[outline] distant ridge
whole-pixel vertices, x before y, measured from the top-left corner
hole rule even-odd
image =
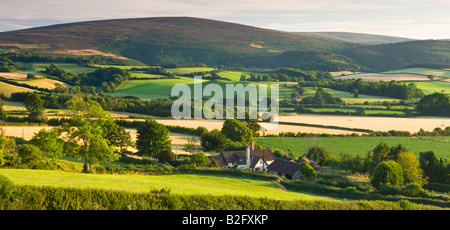
[[[312,36],[343,41],[347,42],[363,44],[383,44],[403,42],[417,40],[415,39],[406,38],[400,37],[390,36],[371,34],[360,33],[344,32],[294,32],[295,34],[299,34],[303,35]]]
[[[429,64],[445,66],[450,64],[450,40],[415,40],[390,36],[337,32],[321,32],[321,36],[310,33],[295,33],[259,28],[252,26],[207,19],[188,17],[157,17],[148,18],[115,19],[62,24],[0,33],[0,52],[9,52],[7,51],[81,55],[106,55],[119,58],[127,58],[151,65],[159,65],[193,63],[203,63],[209,66],[225,66],[267,68],[297,68],[305,70],[378,72],[404,68],[408,66],[420,64]]]
[[[345,42],[260,28],[250,26],[207,19],[187,17],[158,17],[154,18],[143,18],[121,19],[81,22],[55,25],[0,33],[0,48],[18,48],[47,52],[88,49],[97,50],[136,59],[149,64],[168,63],[203,62],[208,59],[209,64],[217,64],[226,63],[228,59],[238,56],[267,55],[296,50],[313,51],[326,51],[338,49],[349,46]]]

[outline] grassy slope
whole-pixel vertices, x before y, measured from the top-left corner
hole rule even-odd
[[[430,94],[436,92],[442,92],[448,94],[450,94],[450,82],[438,81],[432,81],[428,82],[412,82],[419,88],[423,90],[426,94]]]
[[[413,74],[430,75],[438,76],[439,77],[450,78],[450,71],[448,70],[433,69],[427,68],[405,68],[407,69],[403,69],[388,71],[383,73],[409,73]]]
[[[174,194],[198,194],[221,195],[243,195],[251,197],[267,197],[280,200],[337,200],[329,197],[311,194],[284,191],[273,182],[239,177],[216,175],[202,175],[184,174],[157,176],[137,175],[109,175],[73,173],[59,171],[39,170],[0,169],[0,173],[12,180],[15,184],[28,185],[65,187],[86,188],[98,188],[116,190],[123,190],[137,192],[147,192],[153,189],[169,188]]]
[[[5,96],[10,97],[11,93],[22,92],[32,92],[36,90],[34,90],[22,87],[9,84],[2,82],[0,82],[0,93],[3,93]]]
[[[450,156],[448,149],[450,138],[446,137],[446,139],[425,139],[413,138],[391,137],[347,137],[325,138],[304,138],[287,137],[283,138],[257,138],[255,141],[263,146],[286,151],[290,150],[297,154],[301,155],[307,153],[308,149],[316,145],[320,145],[337,155],[341,152],[346,152],[354,156],[358,155],[361,156],[366,156],[367,151],[371,150],[382,141],[386,143],[390,146],[401,144],[405,145],[407,149],[414,153],[418,157],[420,151],[426,151],[433,150],[437,157],[444,157],[449,158]]]

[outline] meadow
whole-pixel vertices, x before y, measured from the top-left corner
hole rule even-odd
[[[353,156],[361,156],[365,157],[369,151],[376,147],[381,142],[385,142],[388,146],[392,146],[402,144],[411,152],[415,154],[417,159],[421,151],[434,151],[437,157],[444,157],[449,158],[450,154],[448,150],[450,146],[450,137],[445,137],[436,139],[432,138],[402,137],[332,137],[324,138],[316,137],[310,138],[288,137],[268,137],[264,138],[256,138],[255,142],[265,147],[275,149],[279,149],[287,152],[291,151],[299,156],[307,153],[309,149],[317,145],[321,146],[331,152],[336,156],[343,151]]]
[[[396,73],[403,73],[414,74],[425,75],[425,76],[429,75],[433,75],[437,77],[450,78],[450,71],[448,70],[437,69],[425,68],[408,68],[404,69],[401,69],[384,72],[383,73],[391,74]]]
[[[28,88],[26,88],[9,84],[4,82],[0,82],[0,93],[3,93],[6,97],[10,97],[12,93],[21,92],[33,92],[36,91]]]
[[[40,74],[39,71],[43,70],[48,66],[52,64],[53,64],[66,71],[67,72],[76,73],[74,74],[84,73],[88,73],[93,72],[98,69],[97,68],[91,67],[87,67],[78,65],[75,63],[68,63],[48,62],[35,62],[31,63],[26,63],[22,64],[28,69],[26,70],[22,70],[17,72],[29,73]]]
[[[444,81],[430,81],[426,82],[413,82],[418,88],[423,90],[425,94],[431,94],[435,92],[450,94],[450,82]],[[411,82],[407,82],[405,83],[409,83]]]
[[[277,200],[314,200],[337,201],[341,199],[337,199],[315,194],[286,191],[279,187],[275,182],[258,179],[250,179],[242,177],[233,176],[197,174],[185,174],[163,175],[154,176],[152,175],[139,175],[121,174],[117,175],[105,174],[89,174],[69,172],[46,170],[6,169],[0,169],[0,174],[5,176],[18,185],[48,186],[70,188],[93,188],[118,191],[124,191],[140,193],[147,192],[156,189],[169,189],[173,194],[184,195],[214,195],[219,196],[230,195],[234,196],[239,195],[243,195],[256,198],[269,198]]]

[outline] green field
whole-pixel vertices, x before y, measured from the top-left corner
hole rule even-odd
[[[137,96],[143,99],[166,98],[171,96],[172,87],[178,84],[187,84],[190,88],[192,94],[194,91],[194,78],[188,77],[180,77],[180,79],[168,79],[146,80],[132,80],[128,81],[111,95],[118,96]],[[268,88],[267,96],[270,96],[270,86],[271,82],[238,82],[222,80],[210,80],[202,79],[202,88],[204,89],[207,85],[212,83],[220,85],[223,90],[224,97],[226,93],[225,88],[226,84],[234,84],[241,83],[244,85],[250,84],[254,84],[259,91],[259,84],[267,84]],[[292,88],[284,87],[279,87],[279,91],[280,99],[283,99],[285,95],[289,95],[296,90]],[[248,94],[246,97],[248,98]]]
[[[367,101],[369,102],[380,101],[388,101],[390,102],[395,101],[398,99],[388,98],[389,97],[376,96],[360,94],[358,98],[354,98],[352,94],[348,92],[342,91],[326,88],[324,88],[326,91],[332,93],[335,97],[339,97],[345,101],[346,103],[355,104],[361,104]],[[305,92],[301,97],[301,98],[308,97],[314,97],[317,90],[312,87],[305,87]]]
[[[166,68],[167,71],[175,73],[177,75],[188,74],[196,72],[205,72],[214,70],[216,68],[204,67],[187,67],[185,68]]]
[[[416,86],[424,91],[424,93],[429,94],[431,94],[435,92],[439,92],[443,93],[450,94],[450,82],[440,81],[430,81],[426,82],[411,82],[417,85]],[[410,82],[405,82],[408,83],[412,83]]]
[[[54,64],[67,72],[78,74],[81,73],[87,73],[94,72],[98,68],[80,66],[74,63],[61,63],[53,62],[55,63],[49,62],[36,62],[32,63],[24,63],[23,65],[29,69],[20,71],[18,72],[30,73],[39,74],[43,74],[38,72],[39,71],[43,70],[48,66],[52,64]]]
[[[10,97],[12,93],[21,92],[31,92],[36,91],[31,89],[22,87],[9,84],[8,83],[0,82],[0,93],[3,93],[5,96]]]
[[[308,152],[308,149],[316,145],[319,145],[334,153],[336,155],[341,152],[345,152],[355,156],[366,156],[366,154],[382,141],[390,146],[402,144],[417,156],[418,158],[420,151],[434,151],[437,157],[444,157],[449,158],[450,154],[449,150],[450,146],[450,137],[421,139],[412,137],[411,138],[401,137],[344,137],[322,138],[308,138],[286,137],[280,138],[276,137],[270,138],[256,138],[255,142],[265,147],[287,151],[291,151],[300,156]]]
[[[420,74],[421,75],[433,75],[439,77],[450,78],[450,71],[448,70],[435,69],[425,68],[405,68],[407,69],[402,69],[385,72],[383,73],[390,73],[388,74],[399,73]]]
[[[83,188],[96,188],[112,190],[120,190],[136,192],[147,192],[153,189],[158,189],[169,188],[172,193],[190,195],[196,194],[223,195],[243,195],[251,197],[265,197],[280,200],[338,200],[329,197],[305,193],[283,191],[278,185],[273,182],[262,180],[239,177],[216,175],[182,174],[157,176],[141,175],[126,175],[88,174],[46,170],[5,169],[0,169],[0,174],[6,176],[16,184],[23,185],[48,186],[60,187]]]

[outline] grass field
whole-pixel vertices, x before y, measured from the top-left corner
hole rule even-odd
[[[391,102],[393,101],[397,101],[397,99],[389,98],[388,97],[376,96],[360,94],[358,98],[354,98],[352,94],[348,92],[342,91],[326,88],[323,88],[325,89],[325,91],[332,93],[335,97],[339,97],[345,101],[346,103],[355,104],[361,104],[367,101],[369,102],[380,101],[387,101]],[[299,98],[310,97],[314,97],[317,90],[312,87],[305,87],[305,93]]]
[[[9,84],[2,82],[0,82],[0,93],[3,93],[6,97],[10,97],[12,93],[21,92],[34,92],[35,90],[30,89],[22,87]]]
[[[306,193],[292,192],[285,191],[279,187],[276,183],[268,181],[238,177],[218,175],[204,175],[183,174],[156,176],[140,175],[113,175],[87,174],[45,170],[0,169],[0,174],[6,176],[16,184],[25,185],[82,188],[97,188],[111,190],[120,190],[136,192],[147,192],[153,189],[158,189],[169,188],[172,193],[191,195],[197,194],[222,195],[243,195],[251,197],[265,197],[280,200],[339,200],[323,196]]]
[[[76,73],[74,74],[85,73],[94,72],[98,68],[80,66],[74,63],[67,63],[39,62],[35,62],[33,63],[24,63],[23,65],[29,69],[20,71],[21,72],[28,73],[41,74],[37,71],[43,70],[48,66],[52,64],[54,64],[67,72]]]
[[[391,146],[401,144],[405,145],[407,149],[415,154],[418,159],[420,151],[427,151],[431,150],[434,151],[437,157],[443,157],[450,158],[450,153],[448,150],[450,146],[450,137],[439,139],[422,139],[413,137],[409,138],[403,137],[345,137],[323,138],[308,138],[286,137],[281,138],[256,138],[256,143],[260,144],[265,147],[287,151],[291,150],[298,155],[302,155],[308,152],[308,149],[316,145],[319,145],[334,153],[335,156],[341,152],[345,152],[355,156],[357,155],[362,156],[366,156],[366,154],[382,141]]]
[[[56,88],[55,84],[59,84],[64,86],[65,87],[69,87],[71,86],[63,82],[57,80],[45,78],[39,78],[37,79],[29,80],[15,81],[22,84],[26,84],[32,86],[48,89],[54,89]]]
[[[204,67],[187,67],[185,68],[166,68],[167,71],[175,73],[176,75],[189,74],[195,72],[205,72],[214,70],[216,68]]]
[[[427,68],[405,68],[407,69],[402,69],[384,72],[385,73],[391,73],[389,74],[396,73],[401,73],[418,74],[427,76],[428,75],[433,75],[439,77],[450,78],[450,71],[448,70],[435,69]]]
[[[356,74],[343,76],[338,76],[334,78],[337,79],[356,79],[360,78],[364,80],[365,81],[393,81],[391,80],[400,81],[428,81],[429,79],[424,75],[412,73],[360,73]]]
[[[436,92],[447,93],[445,94],[450,94],[450,82],[444,81],[430,81],[428,82],[412,82],[417,85],[416,86],[424,91],[424,93],[429,94]]]

